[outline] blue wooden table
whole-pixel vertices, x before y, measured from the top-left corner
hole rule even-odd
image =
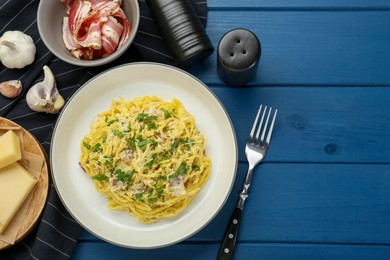
[[[279,112],[270,149],[264,162],[256,169],[239,236],[235,256],[239,259],[390,259],[390,27],[390,0],[208,0],[209,9],[207,31],[215,48],[222,36],[231,29],[243,27],[253,31],[259,38],[262,44],[262,55],[255,79],[246,88],[234,88],[226,86],[218,77],[216,71],[216,52],[202,64],[192,69],[191,73],[206,83],[218,97],[226,108],[233,122],[239,146],[239,164],[235,185],[227,202],[215,219],[196,235],[178,244],[161,249],[147,250],[126,249],[102,241],[85,231],[80,238],[73,254],[72,259],[215,259],[228,221],[235,206],[247,167],[244,151],[244,144],[252,123],[253,117],[260,103],[268,104],[278,108]]]

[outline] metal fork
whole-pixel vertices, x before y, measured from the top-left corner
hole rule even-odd
[[[276,108],[269,126],[269,120],[272,113],[272,108],[270,107],[267,114],[267,106],[263,109],[261,104],[257,114],[255,120],[245,147],[245,153],[249,166],[242,190],[239,195],[239,200],[230,220],[217,256],[217,259],[232,259],[237,238],[240,223],[245,201],[248,197],[248,190],[251,184],[254,167],[262,161],[266,155],[269,146],[274,125],[277,113],[277,109]],[[262,114],[259,125],[258,121],[260,114]]]

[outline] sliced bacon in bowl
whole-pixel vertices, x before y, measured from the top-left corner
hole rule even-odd
[[[63,3],[68,16],[63,18],[62,36],[65,46],[76,58],[89,60],[102,58],[111,54],[121,47],[128,38],[131,31],[131,25],[121,7],[121,0],[61,0]]]

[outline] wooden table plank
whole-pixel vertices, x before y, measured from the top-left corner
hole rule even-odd
[[[265,164],[256,170],[257,175],[254,179],[251,195],[252,200],[248,200],[247,211],[242,225],[241,236],[243,240],[256,241],[270,241],[312,243],[320,242],[331,243],[384,244],[388,244],[390,240],[390,218],[386,217],[390,212],[390,196],[388,189],[390,182],[390,168],[386,165],[337,165],[328,164],[324,165],[302,164]]]
[[[273,86],[237,88],[225,87],[211,87],[224,105],[232,120],[236,132],[239,149],[239,160],[245,162],[244,145],[253,122],[255,114],[260,103],[278,108],[278,115],[269,152],[265,161],[270,162],[308,162],[367,163],[390,163],[390,113],[390,88],[371,87],[369,91],[364,87],[281,87]]]
[[[386,246],[346,245],[307,244],[288,244],[266,243],[238,243],[236,248],[235,259],[256,260],[285,260],[289,259],[310,260],[316,259],[351,260],[381,260],[390,258],[390,247]],[[112,245],[101,243],[95,243],[86,245],[82,242],[72,255],[72,259],[94,260],[117,259],[145,260],[146,259],[184,259],[189,260],[210,259],[214,260],[219,248],[219,243],[209,243],[205,244],[201,243],[180,244],[166,248],[154,250],[138,250],[122,248],[117,248]],[[115,252],[115,255],[109,255],[109,252]]]
[[[339,11],[335,12],[327,11],[304,12],[300,11],[236,11],[232,12],[216,11],[210,11],[207,32],[216,49],[219,41],[226,32],[235,28],[242,27],[253,31],[259,38],[262,44],[262,53],[256,77],[253,81],[257,84],[266,85],[361,85],[365,86],[390,84],[390,52],[386,51],[390,49],[390,11]],[[190,70],[202,80],[211,84],[223,84],[217,75],[216,62],[217,64],[216,51],[205,62]]]

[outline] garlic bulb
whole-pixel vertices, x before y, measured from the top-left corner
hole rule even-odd
[[[36,52],[36,47],[31,37],[28,35],[20,31],[6,31],[0,39],[0,60],[3,65],[10,69],[16,68],[20,69],[30,64],[34,61]]]
[[[28,105],[33,111],[50,113],[53,114],[59,113],[65,103],[63,97],[60,95],[56,85],[55,77],[49,67],[45,65],[43,68],[44,74],[44,80],[38,83],[31,87],[27,93],[26,97],[26,101]]]
[[[14,98],[18,96],[21,93],[22,89],[22,84],[20,80],[11,80],[7,81],[0,83],[0,93],[4,96],[8,98]]]

